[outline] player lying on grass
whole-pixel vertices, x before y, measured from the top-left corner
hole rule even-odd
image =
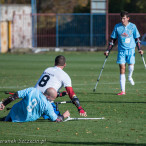
[[[53,100],[52,102],[51,100],[51,103],[53,107],[55,113],[59,116],[61,115],[60,111],[58,110],[56,105]],[[64,91],[62,92],[58,92],[57,95],[57,99],[58,97],[62,97],[68,94],[66,93],[68,92]],[[14,95],[15,93],[16,92],[12,92],[6,91],[5,94],[7,94]],[[50,120],[51,119],[47,117],[49,116],[43,115],[43,118],[46,119]],[[7,110],[11,109],[12,108],[7,108]]]
[[[79,100],[76,95],[72,87],[71,79],[67,73],[62,70],[66,67],[66,60],[64,56],[60,55],[55,58],[55,65],[54,67],[50,67],[44,70],[44,71],[37,83],[36,82],[35,88],[39,89],[42,93],[44,93],[46,89],[51,87],[55,89],[58,92],[64,86],[68,95],[72,101],[72,102],[77,108],[81,116],[85,116],[86,118],[87,114],[86,113],[80,104]],[[46,119],[46,115],[44,118]]]
[[[11,110],[5,119],[5,121],[20,122],[25,122],[34,121],[38,119],[43,115],[46,114],[44,115],[48,116],[51,121],[61,122],[70,115],[69,111],[67,111],[62,115],[58,116],[54,111],[51,101],[53,101],[56,99],[57,95],[57,93],[55,89],[51,88],[46,89],[44,93],[44,94],[40,91],[38,89],[31,87],[33,88],[29,88],[22,90],[19,91],[13,95],[12,95],[3,101],[2,102],[0,106],[0,110],[3,110],[7,104],[8,104],[18,98],[22,98],[22,100],[15,104],[13,106]]]

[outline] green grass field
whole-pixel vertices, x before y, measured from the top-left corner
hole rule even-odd
[[[116,62],[116,52],[111,52],[111,53],[107,61],[101,77],[95,93],[92,92],[95,85],[105,59],[103,52],[70,52],[58,53],[52,52],[44,54],[0,54],[0,100],[1,100],[9,96],[4,93],[6,91],[17,91],[25,88],[34,86],[45,68],[54,65],[54,59],[56,55],[63,54],[67,60],[67,66],[64,70],[69,74],[72,80],[73,88],[82,105],[87,112],[88,117],[105,117],[105,120],[71,121],[60,123],[49,122],[41,118],[34,122],[22,123],[13,123],[0,121],[0,145],[22,145],[33,143],[32,145],[39,145],[43,143],[45,145],[85,145],[137,145],[146,145],[146,72],[140,55],[136,52],[136,59],[135,70],[133,76],[135,82],[135,86],[130,85],[127,78],[126,85],[126,95],[122,96],[115,95],[120,92],[119,75],[119,68]],[[63,104],[58,107],[62,113],[66,110],[70,111],[72,117],[80,117],[75,106],[69,103],[67,104]],[[0,118],[1,118],[7,115],[9,111],[5,110],[0,112]],[[64,101],[70,99],[67,97],[57,99],[57,101]],[[15,103],[19,101],[17,100],[8,105],[7,107],[11,107]],[[128,67],[126,67],[126,78],[128,74]]]

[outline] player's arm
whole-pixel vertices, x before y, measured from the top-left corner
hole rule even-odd
[[[3,110],[5,107],[1,101],[0,104],[0,110]]]
[[[87,114],[86,113],[80,104],[79,100],[74,92],[72,87],[65,87],[68,94],[73,103],[77,108],[81,116],[85,116],[86,118]]]
[[[66,91],[62,91],[64,92],[57,92],[57,98],[60,97],[62,97],[68,94]]]
[[[18,95],[18,93],[16,93],[10,96],[4,100],[2,102],[5,107],[7,105],[16,99],[19,98]]]
[[[16,93],[14,93],[14,94],[10,96],[1,102],[0,103],[0,110],[3,110],[5,106],[12,102],[13,101],[18,98],[18,94]]]
[[[108,56],[110,51],[111,51],[116,41],[117,40],[113,38],[112,37],[110,41],[107,49],[104,53],[105,56]]]
[[[143,50],[141,49],[140,44],[141,42],[139,38],[136,38],[135,40],[138,50],[141,55],[143,54]]]

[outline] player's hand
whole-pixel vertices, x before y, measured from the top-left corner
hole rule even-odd
[[[56,120],[56,122],[63,122],[64,120],[64,118],[68,118],[70,115],[69,111],[67,110],[63,115],[59,116],[58,117]]]
[[[62,97],[68,94],[66,91],[62,91],[64,92],[59,92],[57,93],[57,97]]]
[[[0,110],[4,110],[5,107],[2,103],[1,101],[0,103]]]
[[[64,119],[65,118],[66,118],[70,116],[70,114],[68,110],[63,114]]]
[[[109,54],[109,51],[105,51],[104,54],[106,56],[110,55]]]
[[[143,51],[143,50],[139,50],[139,52],[142,56],[144,52]]]
[[[80,116],[88,117],[87,116],[87,115],[83,108],[80,106],[79,108],[78,106],[78,110],[80,114]]]

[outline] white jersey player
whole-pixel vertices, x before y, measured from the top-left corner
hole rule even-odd
[[[59,91],[63,86],[66,87],[72,87],[71,82],[71,80],[68,74],[61,69],[60,67],[54,66],[55,67],[50,67],[44,70],[44,71],[40,78],[35,86],[37,89],[42,90],[40,91],[44,93],[47,88],[51,87],[55,88],[58,93]]]
[[[79,102],[79,100],[73,90],[72,86],[71,79],[67,73],[63,71],[63,69],[66,65],[66,61],[64,56],[60,55],[55,58],[55,65],[54,67],[50,67],[44,70],[44,71],[40,78],[35,86],[35,88],[39,89],[42,93],[43,92],[48,88],[52,87],[53,88],[58,92],[63,87],[65,88],[69,96],[73,103],[77,107],[79,112],[81,116],[87,116],[86,113],[82,107]]]

